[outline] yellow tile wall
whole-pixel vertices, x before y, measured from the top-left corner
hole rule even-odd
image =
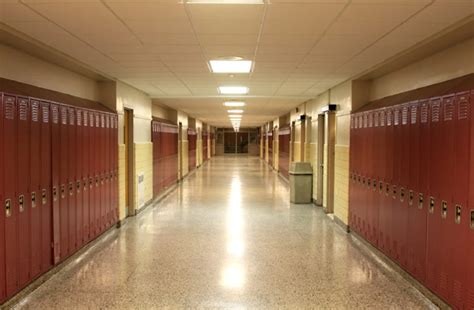
[[[342,221],[346,224],[348,224],[349,194],[349,146],[345,145],[335,145],[335,181],[334,214]]]
[[[134,143],[135,161],[135,176],[134,183],[135,195],[134,199],[137,211],[140,207],[144,207],[138,205],[139,201],[138,194],[138,178],[139,174],[143,173],[144,175],[145,188],[144,191],[144,198],[145,204],[150,201],[153,197],[153,160],[153,145],[150,141],[145,143]]]
[[[279,170],[279,141],[277,140],[275,141],[274,142],[274,164],[273,164],[275,169],[278,170]]]
[[[119,144],[118,154],[119,174],[119,219],[121,220],[125,219],[126,215],[125,189],[125,144]]]
[[[299,141],[295,141],[293,144],[293,154],[294,162],[300,162],[301,160],[301,143]]]
[[[327,193],[328,189],[327,185],[328,167],[327,162],[326,160],[323,169],[323,193]],[[326,208],[327,208],[327,194],[323,194],[323,207]],[[328,153],[328,145],[326,144],[324,144],[324,154],[329,154]],[[325,156],[324,158],[326,158],[326,155]]]
[[[183,140],[181,141],[182,159],[182,165],[183,163],[182,171],[182,175],[183,177],[187,175],[189,171],[188,162],[188,142],[187,140]]]

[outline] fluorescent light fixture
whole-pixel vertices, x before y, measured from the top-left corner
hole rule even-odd
[[[249,92],[249,88],[248,87],[240,86],[220,86],[218,89],[220,94],[229,95],[244,95],[248,93]]]
[[[237,101],[226,101],[225,103],[224,101],[224,106],[231,107],[241,107],[245,106],[245,102]]]
[[[235,114],[231,114],[230,113],[229,118],[233,119],[231,118],[237,119],[241,119],[242,117],[242,115]]]
[[[186,0],[185,2],[189,4],[264,4],[264,0]]]
[[[234,110],[229,110],[226,112],[231,113],[243,113],[243,110],[239,109],[232,109]]]
[[[212,73],[250,73],[252,66],[252,61],[248,60],[213,60],[209,61]]]

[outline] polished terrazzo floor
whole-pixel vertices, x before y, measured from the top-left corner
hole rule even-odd
[[[216,157],[192,174],[173,192],[158,204],[149,207],[138,216],[129,220],[121,229],[112,231],[22,301],[16,308],[45,309],[96,309],[207,308],[256,309],[294,308],[369,309],[424,309],[434,307],[414,287],[387,266],[370,255],[365,247],[338,226],[318,208],[311,205],[290,205],[288,185],[258,159],[250,157]]]

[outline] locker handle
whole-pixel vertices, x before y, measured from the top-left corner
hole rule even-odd
[[[5,211],[6,217],[10,217],[12,212],[12,208],[11,199],[6,199],[5,202]]]
[[[433,214],[434,212],[435,201],[434,197],[430,197],[430,200],[429,213]]]
[[[419,209],[423,209],[424,198],[423,193],[419,193],[419,198],[418,207]]]
[[[379,183],[379,190],[381,194],[383,191],[383,183],[381,180]]]
[[[89,179],[89,188],[92,188],[93,186],[93,179],[91,176]]]
[[[45,205],[46,205],[47,201],[47,193],[46,189],[42,189],[42,204]]]
[[[473,208],[470,212],[470,228],[474,230],[474,210]]]
[[[461,205],[456,205],[455,208],[455,222],[456,224],[460,224],[461,223],[461,219],[462,209]]]
[[[55,187],[53,187],[53,201],[57,201],[57,188]]]
[[[20,195],[19,198],[19,210],[20,212],[24,212],[25,207],[24,204],[24,195]]]
[[[87,179],[84,179],[83,182],[83,191],[87,191]]]
[[[413,204],[414,193],[411,189],[409,192],[409,206],[412,206]]]
[[[371,180],[369,179],[367,179],[367,183],[366,183],[368,188],[370,189],[371,187]]]
[[[400,202],[404,202],[405,194],[405,189],[402,187],[400,190]]]
[[[397,186],[395,185],[393,185],[392,190],[393,195],[393,199],[396,199],[397,197]]]
[[[76,192],[79,193],[80,193],[81,185],[81,181],[76,181]]]
[[[389,183],[386,183],[385,195],[388,196],[389,196],[390,191],[390,187]]]
[[[441,211],[441,216],[444,220],[447,216],[448,208],[448,206],[447,202],[443,200],[441,203],[441,208],[442,213]]]
[[[65,186],[63,183],[61,186],[61,198],[63,198],[64,200],[65,196]]]
[[[32,210],[34,208],[36,208],[36,192],[31,192],[31,206]]]
[[[100,178],[96,177],[95,182],[95,186],[98,187],[99,183],[99,179]]]
[[[73,188],[74,190],[73,182],[69,182],[69,195],[72,196],[73,194]]]
[[[373,191],[377,191],[377,181],[375,180],[373,180]]]

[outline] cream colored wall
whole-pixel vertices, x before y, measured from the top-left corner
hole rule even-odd
[[[196,164],[197,166],[201,166],[203,162],[202,153],[203,143],[202,136],[202,132],[203,126],[202,122],[196,119],[196,128],[197,136],[196,155]]]
[[[441,82],[468,74],[474,73],[474,37],[468,40],[437,53],[429,57],[398,70],[376,79],[372,81],[370,89],[370,100],[374,100],[395,94]]]
[[[178,166],[180,173],[183,177],[187,175],[189,171],[188,162],[188,138],[187,134],[188,126],[188,115],[182,111],[178,111],[178,124],[181,123],[182,125],[182,134],[181,139],[178,144],[178,148],[179,158],[182,158],[179,162]],[[181,160],[182,162],[182,167],[181,164]]]
[[[161,104],[158,100],[154,99],[152,101],[152,116],[158,118],[167,120],[174,124],[177,124],[177,111]]]
[[[118,157],[119,163],[118,161],[119,167],[119,220],[123,220],[126,216],[127,215],[126,210],[125,192],[126,186],[125,162],[125,144],[119,144],[119,150],[118,148],[119,153]]]
[[[43,88],[52,90],[95,101],[99,101],[100,97],[100,92],[98,83],[94,80],[68,70],[59,66],[47,62],[35,57],[29,55],[6,45],[0,44],[0,77],[32,85]]]
[[[135,159],[135,165],[136,175],[134,183],[134,187],[135,195],[134,199],[137,211],[141,208],[147,203],[152,200],[153,196],[153,164],[152,160],[153,156],[153,144],[150,142],[143,143],[134,143]],[[138,177],[143,174],[144,178],[144,186],[143,197],[140,197],[140,194],[138,190]],[[140,203],[141,200],[143,204]]]

